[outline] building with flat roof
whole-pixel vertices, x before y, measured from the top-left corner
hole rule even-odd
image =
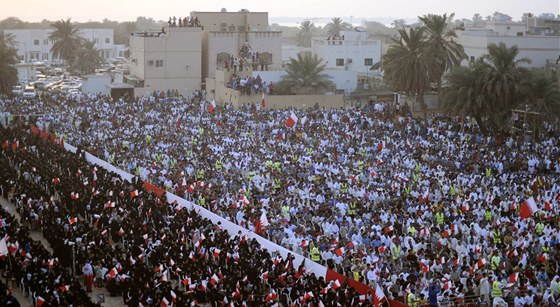
[[[17,43],[17,53],[21,60],[25,62],[38,61],[48,63],[61,61],[52,55],[51,49],[53,45],[53,41],[49,39],[49,35],[55,30],[51,29],[9,29],[4,31],[7,34],[13,34]],[[99,50],[101,56],[108,61],[118,57],[122,57],[127,49],[125,45],[114,44],[114,33],[113,29],[81,29],[78,33],[83,39],[94,42],[94,47]]]
[[[337,90],[343,90],[348,93],[355,90],[358,84],[357,79],[363,75],[364,79],[373,74],[371,70],[372,66],[381,61],[382,53],[382,41],[377,39],[370,39],[368,32],[355,30],[357,31],[342,31],[340,36],[336,37],[327,37],[313,38],[312,43],[312,54],[316,55],[323,60],[326,68],[326,72],[333,71],[340,72],[337,74],[333,74],[333,81],[337,86]]]
[[[186,96],[196,90],[200,90],[202,69],[201,61],[202,55],[202,29],[198,27],[169,27],[156,32],[145,32],[133,33],[130,38],[130,75],[124,75],[125,82],[135,86],[135,95],[145,95],[154,91],[176,90],[183,95]]]
[[[523,21],[515,22],[510,19],[503,19],[487,21],[484,28],[468,28],[458,33],[459,41],[463,46],[468,57],[468,61],[473,61],[483,55],[488,53],[487,49],[488,45],[503,43],[508,47],[517,46],[519,50],[518,59],[527,58],[531,60],[531,63],[521,63],[520,66],[535,68],[544,68],[548,60],[556,60],[560,54],[560,19],[556,17],[545,14],[540,17],[533,17],[532,15]]]

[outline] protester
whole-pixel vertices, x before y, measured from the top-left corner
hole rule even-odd
[[[46,115],[29,121],[141,178],[194,201],[221,216],[253,231],[264,212],[270,224],[262,235],[299,253],[307,255],[356,280],[372,280],[371,267],[378,275],[377,283],[403,301],[414,288],[416,297],[430,297],[429,285],[435,282],[442,285],[434,295],[439,299],[465,297],[466,292],[489,301],[488,282],[483,281],[483,274],[497,278],[510,298],[529,291],[542,295],[547,284],[536,279],[536,272],[543,271],[552,279],[559,274],[558,258],[559,224],[558,209],[560,154],[557,131],[549,130],[539,141],[528,144],[512,136],[501,137],[481,132],[469,119],[434,117],[422,122],[389,108],[365,111],[345,109],[270,110],[256,97],[255,104],[237,109],[171,98],[159,95],[114,101],[98,94],[73,97],[48,96],[38,103],[4,102],[4,110],[15,114],[41,112]],[[103,215],[98,224],[111,227],[111,234],[118,233],[121,222],[125,224],[133,217],[142,217],[145,221],[135,227],[149,227],[145,217],[150,208],[145,202],[140,212],[124,214],[124,218]],[[84,214],[99,214],[100,202],[82,205]],[[123,189],[125,199],[132,188],[116,179],[115,195]],[[105,265],[109,271],[114,261],[106,258]],[[122,240],[143,241],[123,235]],[[288,118],[296,125],[287,128]]]

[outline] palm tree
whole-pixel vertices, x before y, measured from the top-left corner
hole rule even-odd
[[[326,26],[328,33],[329,36],[334,37],[340,37],[340,32],[351,28],[351,26],[348,22],[343,22],[341,18],[337,17],[333,18],[332,17],[332,22],[327,24]]]
[[[390,46],[387,52],[383,57],[382,64],[384,71],[384,78],[386,82],[393,90],[403,92],[418,99],[424,115],[426,117],[426,106],[424,102],[424,94],[429,88],[434,75],[434,57],[429,51],[429,47],[425,37],[425,30],[422,28],[410,28],[408,33],[406,29],[399,29],[400,40],[393,39],[395,44]]]
[[[430,14],[419,18],[423,24],[426,32],[430,51],[435,58],[436,62],[434,80],[437,84],[438,94],[441,98],[441,92],[443,75],[451,68],[460,65],[462,60],[468,58],[462,45],[458,43],[457,32],[461,27],[454,24],[453,21],[454,14],[449,15],[445,14],[443,16]]]
[[[73,59],[71,66],[85,74],[93,73],[100,65],[104,61],[100,54],[99,50],[95,48],[95,42],[85,40],[80,47],[76,53],[76,55]]]
[[[442,96],[443,110],[447,115],[455,115],[472,116],[476,120],[478,125],[482,131],[486,131],[483,119],[487,105],[482,89],[483,83],[479,80],[483,70],[482,59],[479,59],[478,61],[469,65],[468,67],[460,66],[453,68],[446,77],[448,86],[445,89]]]
[[[66,63],[70,63],[81,45],[82,39],[78,34],[80,30],[79,26],[75,25],[71,23],[71,19],[70,18],[65,21],[61,19],[50,26],[56,29],[49,35],[49,39],[53,40],[53,45],[50,49],[54,56],[63,59]]]
[[[18,75],[17,70],[14,66],[18,61],[17,51],[15,47],[15,39],[13,35],[7,34],[0,30],[0,93],[7,94],[9,93],[12,87],[18,83]]]
[[[521,63],[531,63],[530,59],[524,58],[516,60],[519,51],[517,46],[513,46],[509,48],[503,43],[498,44],[491,44],[487,47],[489,53],[483,56],[484,64],[483,72],[480,77],[484,85],[482,89],[484,95],[491,99],[490,109],[492,116],[493,129],[499,130],[504,127],[503,124],[510,114],[511,109],[519,102],[516,96],[520,82],[526,74],[525,70],[517,66]]]
[[[527,103],[531,110],[531,111],[538,112],[543,119],[552,122],[559,118],[560,118],[560,90],[558,84],[556,83],[542,71],[535,70],[537,71],[531,71],[529,77],[523,79],[520,85],[520,100],[522,104]]]
[[[311,40],[313,33],[315,29],[315,24],[310,21],[303,21],[300,26],[300,29],[298,35],[300,43],[300,46],[305,47],[311,47]]]
[[[322,59],[319,59],[316,54],[312,56],[307,52],[304,56],[300,53],[297,57],[297,59],[291,58],[289,63],[286,64],[286,74],[279,83],[279,87],[285,87],[293,89],[307,89],[308,91],[312,88],[316,89],[319,88],[327,88],[333,85],[329,76],[323,72],[325,69],[325,64],[322,64]]]

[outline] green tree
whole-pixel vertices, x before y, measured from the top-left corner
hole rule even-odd
[[[286,74],[278,84],[282,88],[292,89],[289,91],[297,91],[306,88],[309,93],[311,89],[320,89],[332,87],[332,83],[329,79],[331,77],[324,73],[325,64],[322,64],[322,59],[319,59],[316,54],[312,56],[307,53],[303,56],[300,52],[297,57],[297,59],[291,58],[289,63],[286,64]]]
[[[123,22],[118,25],[118,26],[115,31],[115,43],[118,44],[123,44],[127,46],[129,45],[130,37],[131,33],[136,32],[137,28],[136,22]]]
[[[403,19],[395,19],[391,24],[391,25],[394,29],[398,30],[405,27],[406,25],[406,21]]]
[[[492,128],[496,131],[503,130],[506,121],[510,115],[511,109],[517,105],[519,97],[517,97],[520,81],[527,76],[527,71],[518,65],[522,63],[531,63],[530,59],[524,58],[516,60],[519,53],[518,46],[513,46],[508,48],[503,42],[498,44],[490,44],[487,48],[489,53],[483,56],[483,72],[480,76],[481,80],[484,84],[482,90],[484,95],[490,99],[489,107],[490,117]]]
[[[72,23],[70,18],[66,20],[62,20],[62,19],[58,21],[51,25],[55,30],[50,33],[49,37],[53,42],[53,46],[51,47],[51,51],[55,57],[57,57],[63,60],[67,63],[71,63],[77,51],[80,47],[83,39],[79,35],[80,27]]]
[[[555,82],[542,71],[538,70],[530,71],[529,77],[523,79],[519,87],[520,98],[517,108],[523,108],[524,103],[528,105],[531,111],[540,113],[540,118],[550,122],[553,122],[560,117],[560,90],[558,84]]]
[[[0,93],[6,94],[10,93],[12,87],[18,83],[18,75],[17,70],[14,66],[18,61],[17,51],[15,47],[15,39],[12,35],[6,34],[2,31],[0,31]]]
[[[305,47],[311,47],[311,40],[314,32],[316,28],[314,24],[310,21],[303,21],[300,26],[298,34],[298,37],[300,46]]]
[[[104,59],[101,57],[100,52],[96,47],[95,49],[95,43],[91,41],[84,40],[79,48],[76,53],[71,65],[72,68],[79,71],[84,74],[88,74],[93,73],[95,69],[99,68]]]
[[[433,81],[437,83],[438,95],[441,99],[441,94],[443,75],[451,68],[460,65],[462,60],[468,58],[462,45],[458,42],[457,33],[461,28],[453,23],[454,14],[447,16],[447,14],[441,15],[436,15],[430,14],[419,17],[425,29],[427,36],[429,51],[435,58],[434,77]]]
[[[471,63],[468,67],[460,66],[453,68],[446,77],[448,85],[445,89],[442,96],[443,112],[449,115],[453,115],[472,116],[476,120],[478,125],[482,131],[487,131],[483,121],[483,117],[487,106],[485,96],[482,89],[483,85],[479,77],[483,72],[484,67],[480,58],[477,62]]]
[[[434,77],[434,57],[429,51],[429,46],[426,39],[424,28],[410,28],[409,31],[403,29],[399,29],[400,39],[393,39],[395,44],[391,45],[382,60],[382,66],[384,70],[384,77],[385,81],[393,90],[404,92],[408,95],[415,97],[418,101],[425,117],[427,112],[424,100],[424,95],[430,87],[430,84]]]
[[[332,22],[328,23],[326,26],[328,33],[329,36],[334,37],[340,37],[341,30],[342,31],[351,29],[352,26],[348,23],[347,22],[343,22],[341,18],[337,17],[333,18],[332,17]]]
[[[22,29],[26,28],[26,23],[16,17],[9,17],[5,19],[0,21],[0,30],[15,29]]]

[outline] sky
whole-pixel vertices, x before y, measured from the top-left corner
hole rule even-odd
[[[560,14],[560,0],[413,0],[349,0],[345,1],[323,0],[230,0],[226,1],[208,0],[187,1],[183,0],[69,0],[0,0],[0,20],[9,17],[17,17],[25,21],[56,20],[70,18],[75,21],[83,22],[88,21],[101,21],[105,18],[118,21],[134,21],[139,16],[151,17],[156,20],[166,20],[171,16],[188,16],[191,11],[220,11],[223,7],[232,12],[244,9],[251,11],[269,12],[269,18],[273,23],[280,17],[324,18],[341,17],[346,21],[352,19],[352,23],[359,24],[360,20],[381,17],[397,19],[412,19],[419,15],[434,14],[455,13],[455,19],[466,18],[471,19],[474,14],[478,13],[484,17],[492,14],[496,11],[510,15],[515,20],[520,20],[523,13],[530,12],[536,15],[547,13]]]

